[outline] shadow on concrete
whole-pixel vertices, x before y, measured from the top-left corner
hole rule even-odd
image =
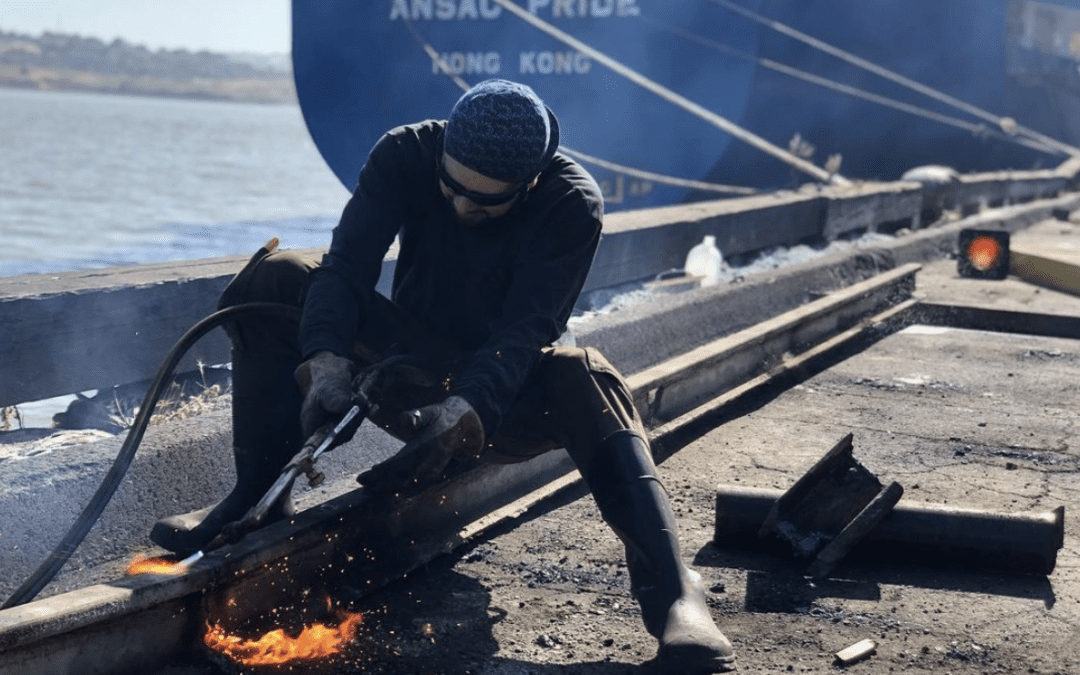
[[[545,662],[544,652],[562,651],[556,659],[573,661],[573,645],[561,645],[541,632],[533,643],[499,644],[492,629],[509,616],[506,609],[492,605],[490,592],[478,580],[452,570],[458,556],[443,556],[409,575],[403,582],[391,584],[363,599],[357,609],[366,612],[361,637],[350,651],[350,659],[358,668],[333,671],[340,673],[386,674],[413,673],[465,674],[470,673],[531,673],[535,675],[633,675],[647,672],[646,667],[619,661],[617,655],[610,660],[555,664]],[[506,653],[522,653],[520,658],[507,658]]]
[[[808,611],[813,600],[824,598],[838,598],[872,600],[881,600],[881,585],[901,585],[929,589],[994,595],[1041,600],[1047,609],[1054,607],[1056,596],[1046,575],[1000,574],[951,566],[937,567],[875,560],[872,555],[861,555],[842,562],[828,579],[812,582],[804,576],[808,562],[795,559],[788,554],[753,541],[730,541],[720,545],[711,543],[701,548],[695,556],[694,565],[748,570],[745,606],[746,611],[800,613]]]

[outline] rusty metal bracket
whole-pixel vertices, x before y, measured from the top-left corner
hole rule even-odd
[[[815,579],[825,578],[851,549],[887,517],[903,494],[903,488],[895,482],[885,486],[853,457],[853,434],[848,433],[774,503],[757,533],[760,538],[775,535],[791,544],[795,557],[812,559],[806,574]]]

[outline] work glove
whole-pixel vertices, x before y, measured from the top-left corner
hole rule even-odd
[[[374,466],[357,477],[357,481],[362,485],[384,492],[407,488],[422,489],[435,482],[452,459],[477,459],[484,446],[485,437],[480,419],[471,405],[460,396],[450,396],[440,403],[405,412],[399,421],[399,427],[409,434],[407,444],[392,457]]]
[[[303,438],[308,439],[327,422],[335,422],[353,406],[352,379],[352,362],[348,359],[326,351],[318,353],[300,365],[294,372],[294,376],[304,396],[300,416]],[[342,438],[340,434],[335,445],[346,442],[349,438]]]

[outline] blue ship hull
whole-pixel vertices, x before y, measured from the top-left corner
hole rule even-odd
[[[293,0],[293,59],[298,96],[306,123],[320,152],[340,180],[351,189],[373,143],[389,128],[425,118],[444,118],[466,85],[494,76],[531,85],[559,116],[564,147],[619,165],[666,176],[762,189],[788,188],[813,179],[755,148],[522,19],[490,0]],[[709,0],[515,0],[533,15],[661,86],[785,149],[796,134],[814,150],[808,159],[821,167],[832,155],[840,155],[840,173],[849,179],[892,180],[918,164],[947,164],[961,171],[1053,166],[1061,157],[1010,142],[1000,134],[978,134],[811,84],[746,58],[767,59],[869,92],[956,117],[973,118],[749,20]],[[1080,0],[1014,0],[739,0],[740,5],[925,85],[1068,143],[1080,140]],[[671,204],[723,195],[689,187],[673,186],[584,162],[603,186],[609,210]],[[430,55],[437,54],[450,78]]]

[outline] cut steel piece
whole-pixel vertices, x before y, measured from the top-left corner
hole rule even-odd
[[[858,542],[865,537],[886,517],[902,495],[904,489],[895,482],[886,487],[853,457],[853,434],[848,433],[777,500],[773,503],[758,532],[760,538],[775,535],[789,542],[796,557],[814,559],[806,573],[813,578],[824,578]]]
[[[1049,575],[1055,567],[1057,554],[1064,544],[1064,505],[1043,513],[1003,513],[933,504],[906,503],[902,499],[892,511],[850,554],[855,556],[934,566],[950,566],[989,571],[1042,575]],[[715,544],[754,548],[775,547],[775,541],[761,540],[756,535],[776,501],[785,493],[778,489],[719,485],[716,494]]]

